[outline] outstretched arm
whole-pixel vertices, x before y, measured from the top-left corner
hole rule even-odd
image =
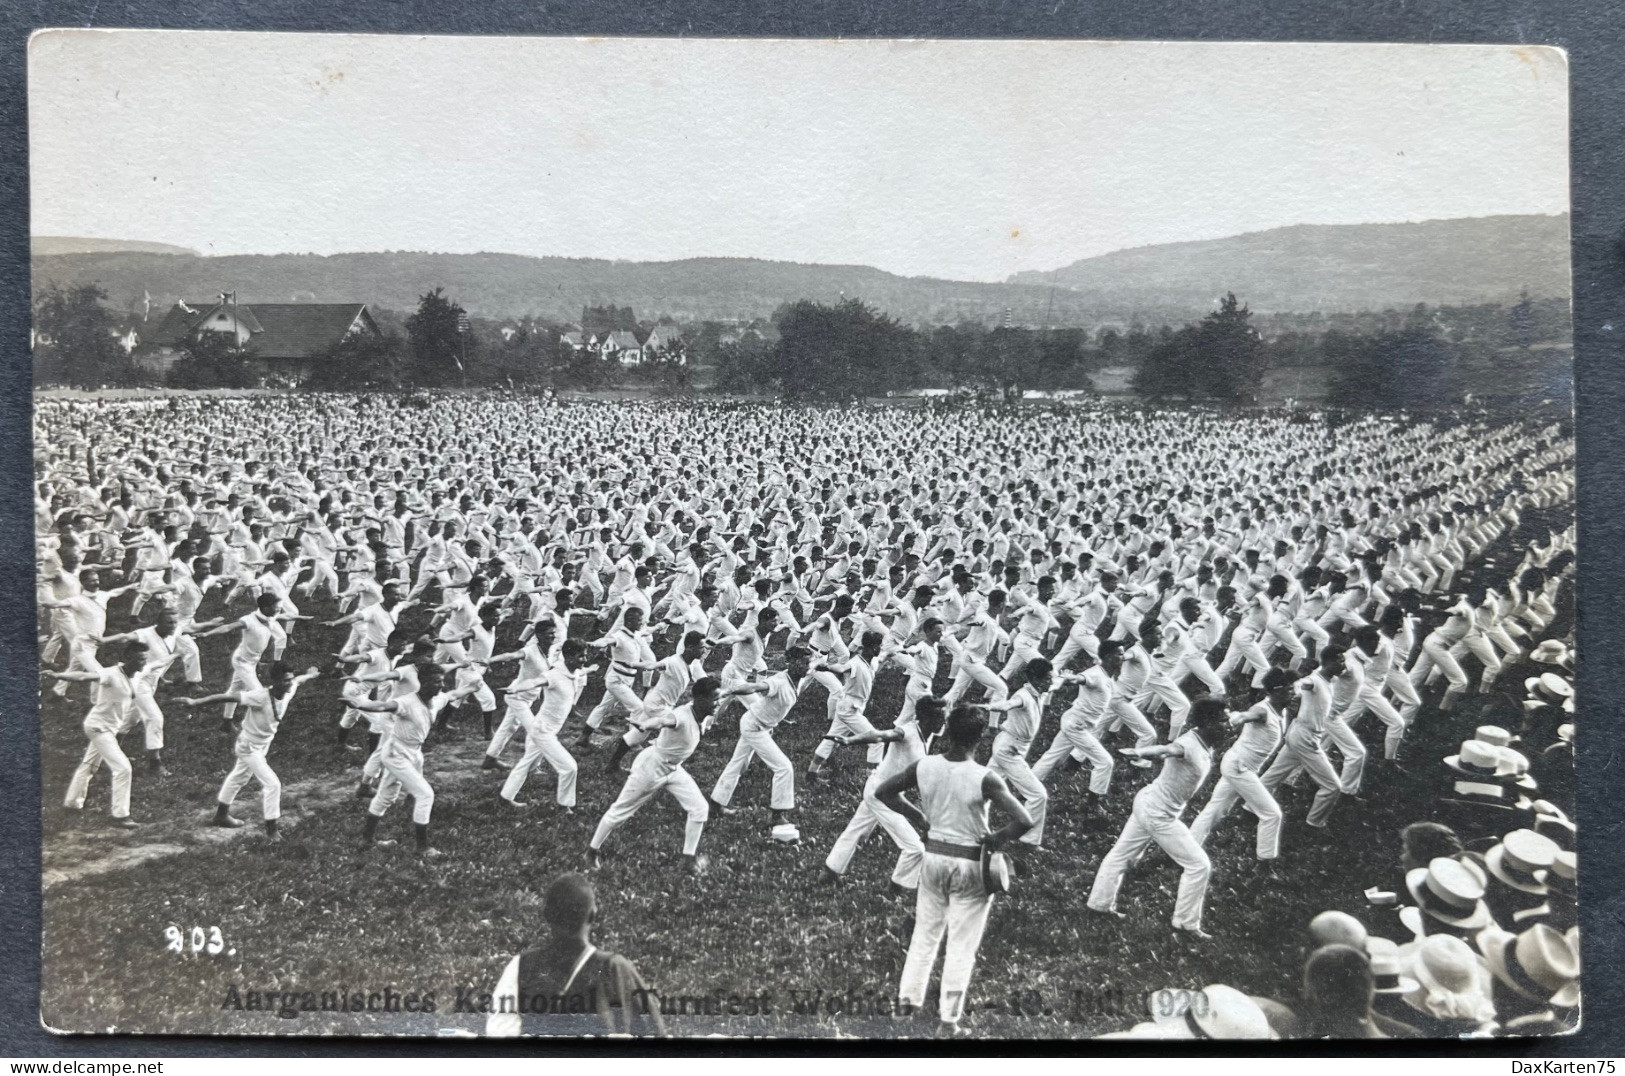
[[[100,678],[100,674],[91,672],[41,670],[41,675],[54,679],[76,682],[97,682]]]
[[[229,703],[241,704],[244,700],[241,692],[225,692],[196,698],[178,697],[173,701],[188,708],[193,708],[212,704]]]
[[[1173,757],[1185,757],[1185,750],[1182,744],[1176,743],[1166,744],[1154,744],[1143,747],[1132,747],[1120,749],[1120,753],[1127,757],[1153,759]]]
[[[886,743],[902,741],[904,735],[902,731],[894,728],[885,730],[880,730],[872,727],[856,733],[841,733],[832,737],[836,742],[844,746],[848,746],[873,743]]]

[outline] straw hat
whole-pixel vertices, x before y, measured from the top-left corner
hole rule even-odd
[[[1530,659],[1538,663],[1552,665],[1567,666],[1570,661],[1570,652],[1564,643],[1555,639],[1548,639],[1537,644],[1529,654]]]
[[[1537,816],[1551,817],[1566,822],[1570,821],[1565,812],[1555,804],[1548,800],[1542,799],[1532,801],[1532,807]]]
[[[1191,1039],[1272,1039],[1276,1036],[1261,1008],[1246,994],[1230,986],[1215,984],[1203,988],[1183,1009],[1172,1014],[1163,1014],[1161,1005],[1153,1005],[1153,1022],[1167,1028],[1182,1025]]]
[[[1573,687],[1568,679],[1556,673],[1549,672],[1525,680],[1524,685],[1532,701],[1537,701],[1550,705],[1559,705],[1571,713],[1573,708]]]
[[[1572,821],[1563,816],[1540,813],[1537,807],[1533,828],[1540,834],[1555,842],[1559,848],[1573,851],[1576,845],[1577,829]]]
[[[1406,887],[1425,914],[1443,923],[1462,929],[1479,929],[1489,924],[1491,919],[1483,900],[1485,884],[1459,860],[1448,857],[1436,857],[1427,867],[1413,869],[1406,874]]]
[[[783,823],[773,827],[770,834],[773,840],[788,844],[799,842],[800,834],[797,827],[789,823]]]
[[[1547,874],[1546,883],[1549,889],[1563,897],[1573,900],[1577,897],[1577,858],[1573,851],[1560,848],[1554,856],[1552,865]]]
[[[1516,935],[1494,927],[1480,933],[1477,939],[1479,948],[1496,978],[1526,999],[1565,1008],[1574,1008],[1579,1002],[1579,963],[1577,951],[1566,936],[1541,922]]]
[[[1560,848],[1553,840],[1531,829],[1519,829],[1508,834],[1486,854],[1486,864],[1491,875],[1501,883],[1521,892],[1538,895],[1547,893],[1546,873],[1552,866]]]
[[[1446,766],[1464,776],[1481,780],[1500,783],[1517,775],[1517,763],[1504,751],[1480,740],[1470,739],[1462,743],[1457,754],[1448,756],[1443,760]]]
[[[1011,868],[1008,856],[1002,852],[994,850],[992,846],[985,843],[981,847],[979,867],[981,880],[985,891],[990,894],[1008,893],[1011,886]]]
[[[1473,739],[1500,748],[1509,747],[1513,741],[1513,736],[1509,731],[1498,726],[1487,725],[1476,727]]]
[[[1411,968],[1425,992],[1423,997],[1415,1000],[1424,1010],[1439,1016],[1475,1015],[1484,1011],[1493,1012],[1493,1004],[1488,995],[1488,986],[1478,957],[1467,943],[1452,935],[1433,935],[1425,939],[1414,952]]]
[[[1365,947],[1371,965],[1376,993],[1401,995],[1411,993],[1420,988],[1417,980],[1405,974],[1406,969],[1397,944],[1389,939],[1376,936],[1366,938]]]
[[[1506,764],[1511,767],[1515,785],[1527,791],[1536,791],[1538,786],[1534,779],[1529,774],[1530,763],[1527,756],[1509,747],[1496,749],[1502,757]]]

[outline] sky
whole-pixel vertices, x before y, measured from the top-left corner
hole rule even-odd
[[[1528,47],[1059,42],[484,38],[64,30],[37,33],[28,51],[32,233],[170,242],[208,254],[422,250],[650,260],[726,256],[875,266],[899,274],[988,281],[1133,246],[1219,237],[1298,223],[1356,223],[1568,210],[1567,65],[1559,50]]]

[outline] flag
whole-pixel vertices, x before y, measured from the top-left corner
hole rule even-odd
[[[196,312],[183,300],[179,299],[177,301],[177,305],[183,313],[191,315]]]
[[[144,290],[143,309],[143,322],[147,321],[150,315],[151,301],[150,291]]]

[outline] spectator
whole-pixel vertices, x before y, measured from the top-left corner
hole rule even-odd
[[[1334,944],[1347,945],[1357,949],[1365,946],[1368,932],[1365,926],[1352,915],[1339,911],[1325,911],[1314,917],[1309,926],[1311,945],[1316,948]]]
[[[1216,1040],[1271,1039],[1278,1037],[1255,999],[1230,986],[1214,983],[1188,998],[1180,998],[1186,991],[1163,990],[1151,995],[1151,1020],[1139,1023],[1129,1030],[1101,1035],[1099,1039]]]
[[[513,957],[501,975],[495,993],[496,1011],[487,1018],[486,1036],[611,1034],[662,1035],[666,1034],[657,1003],[633,964],[623,956],[596,948],[591,941],[591,927],[598,911],[594,887],[583,875],[568,873],[554,879],[545,896],[541,915],[549,934],[542,944]]]
[[[1327,1039],[1387,1038],[1373,1018],[1372,1007],[1375,988],[1372,967],[1364,952],[1346,945],[1328,945],[1313,952],[1305,965],[1303,975],[1303,1003],[1297,1037]]]
[[[1493,917],[1499,922],[1515,926],[1550,914],[1548,874],[1560,849],[1554,841],[1532,829],[1519,829],[1508,834],[1490,849],[1486,856],[1489,884],[1486,891],[1486,903]]]
[[[1389,939],[1373,936],[1366,938],[1365,949],[1372,969],[1374,990],[1372,1019],[1386,1036],[1396,1038],[1422,1038],[1425,1033],[1411,1022],[1413,1012],[1405,1002],[1406,996],[1421,988],[1420,984],[1408,975],[1398,945]]]
[[[1427,937],[1413,952],[1410,966],[1419,987],[1404,998],[1413,1011],[1407,1019],[1427,1037],[1439,1038],[1489,1034],[1494,1028],[1495,1009],[1490,994],[1490,975],[1486,966],[1465,941],[1447,934]]]
[[[1477,946],[1494,978],[1492,997],[1503,1035],[1559,1035],[1576,1026],[1580,963],[1573,939],[1542,922],[1517,935],[1492,926],[1476,936]]]
[[[1406,886],[1421,913],[1414,919],[1424,935],[1449,934],[1466,939],[1493,922],[1484,901],[1485,885],[1482,873],[1475,865],[1470,866],[1459,859],[1440,857],[1431,861],[1427,867],[1409,871],[1406,876]]]

